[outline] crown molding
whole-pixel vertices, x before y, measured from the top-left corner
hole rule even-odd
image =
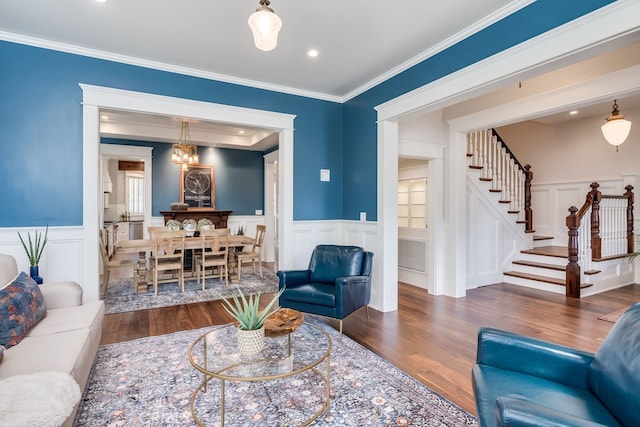
[[[343,103],[436,54],[452,46],[471,35],[487,27],[535,1],[536,0],[515,0],[469,27],[383,74],[343,96],[338,96],[246,79],[185,67],[123,55],[69,44],[7,32],[0,31],[0,40],[99,59],[164,71],[255,88],[338,103]]]
[[[460,42],[470,36],[488,27],[506,17],[536,1],[534,0],[517,0],[512,2],[490,15],[482,19],[474,24],[446,39],[440,43],[421,53],[372,80],[345,95],[342,99],[343,103],[361,94],[383,82],[401,73],[406,70]]]
[[[342,103],[342,97],[335,96],[321,93],[272,84],[215,73],[202,70],[154,61],[98,50],[53,41],[0,31],[0,40],[47,49],[131,65],[157,70],[239,85],[305,97],[333,102]]]

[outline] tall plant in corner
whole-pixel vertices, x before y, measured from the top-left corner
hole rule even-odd
[[[47,226],[44,235],[36,230],[35,232],[35,236],[32,240],[31,234],[27,232],[27,242],[18,231],[19,238],[27,254],[30,264],[30,275],[38,284],[42,284],[43,280],[39,275],[38,266],[40,260],[48,239],[48,224]]]

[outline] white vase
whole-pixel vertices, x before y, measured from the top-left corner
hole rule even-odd
[[[250,356],[259,354],[264,348],[265,329],[263,325],[260,329],[254,330],[243,330],[237,327],[238,339],[238,350],[241,355]]]

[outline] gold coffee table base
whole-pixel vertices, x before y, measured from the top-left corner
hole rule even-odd
[[[309,369],[313,372],[323,381],[326,393],[325,396],[325,401],[322,407],[303,423],[298,426],[302,427],[309,426],[324,413],[329,417],[330,411],[330,380],[321,371],[314,367]],[[197,388],[193,393],[190,400],[190,405],[192,416],[198,426],[206,426],[195,413],[195,400],[199,392],[205,393],[208,382],[215,378],[211,376],[205,376]],[[224,427],[225,423],[225,409],[224,405],[225,401],[225,380],[221,380],[221,416],[220,425]],[[329,364],[329,360],[327,360],[327,364]]]
[[[199,337],[189,348],[188,357],[193,367],[205,375],[190,398],[190,410],[198,426],[205,426],[204,422],[196,415],[196,400],[199,393],[206,393],[212,379],[220,379],[220,426],[225,427],[225,417],[226,382],[263,382],[294,377],[309,371],[322,380],[321,384],[324,388],[324,403],[299,426],[308,426],[320,417],[323,413],[328,416],[330,412],[330,354],[332,346],[331,338],[323,329],[311,324],[303,323],[296,331],[276,338],[265,338],[265,348],[261,354],[253,357],[240,356],[237,352],[237,335],[235,326],[231,324],[213,329]],[[297,333],[301,333],[303,338],[296,339]],[[313,380],[307,384],[319,384]],[[326,369],[319,368],[324,362]]]

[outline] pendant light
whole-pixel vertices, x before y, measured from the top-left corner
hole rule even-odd
[[[617,100],[614,100],[612,115],[606,118],[606,123],[601,128],[603,134],[608,143],[616,147],[616,151],[618,151],[618,146],[624,143],[630,132],[631,122],[625,119],[618,109]]]
[[[192,143],[189,130],[189,123],[183,120],[182,124],[180,136],[178,140],[172,147],[172,162],[181,165],[182,170],[187,170],[189,165],[199,164],[199,157],[197,153],[197,146]]]
[[[278,34],[282,26],[282,21],[269,6],[271,2],[268,0],[260,0],[260,5],[253,14],[249,17],[248,22],[250,28],[253,34],[255,46],[259,49],[264,51],[268,51],[272,50],[276,47]]]

